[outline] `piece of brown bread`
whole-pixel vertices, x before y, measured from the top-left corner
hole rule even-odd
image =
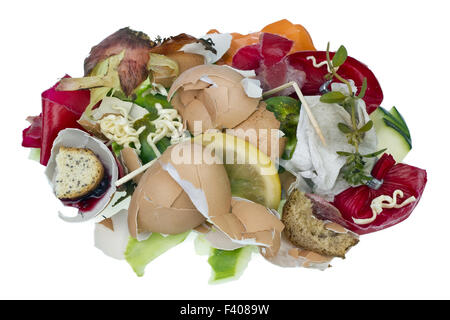
[[[74,148],[60,147],[58,155],[56,156],[57,174],[55,181],[55,190],[56,196],[60,199],[77,199],[87,195],[96,189],[104,177],[104,169],[102,164],[96,155],[90,149]]]
[[[314,217],[312,209],[312,203],[310,199],[305,196],[305,194],[296,189],[290,194],[286,203],[283,208],[282,221],[285,225],[285,232],[290,241],[295,245],[301,248],[313,251],[322,255],[345,258],[345,253],[353,246],[359,242],[358,238],[353,234],[349,232],[345,233],[338,233],[326,228],[326,223]]]

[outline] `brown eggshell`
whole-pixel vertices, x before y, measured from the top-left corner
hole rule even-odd
[[[180,51],[181,52],[176,52],[171,54],[167,54],[166,57],[172,60],[177,63],[178,67],[178,74],[180,74],[188,69],[198,65],[204,64],[204,56],[196,54],[189,53],[185,53]],[[154,82],[162,85],[166,88],[170,88],[178,75],[168,76],[165,74],[161,74],[157,72],[153,71],[152,76],[153,74],[153,80]]]
[[[162,169],[159,162],[155,162],[144,174],[139,183],[132,197],[129,209],[128,222],[130,234],[136,238],[139,233],[156,232],[166,234],[176,234],[184,232],[193,228],[203,223],[206,219],[196,209],[183,190],[170,176],[167,172]]]
[[[211,128],[233,128],[248,118],[256,109],[260,99],[258,98],[251,98],[247,96],[241,82],[244,77],[233,69],[224,66],[212,65],[200,65],[189,69],[181,74],[175,81],[169,91],[168,98],[176,109],[182,113],[188,125],[188,129],[192,132],[194,121],[204,121],[204,118],[210,118],[211,125],[204,125],[205,130]],[[190,109],[194,106],[198,108],[198,103],[192,104],[193,101],[199,101],[204,105],[203,109],[208,111],[208,116],[202,116],[199,119],[199,114]]]
[[[273,152],[273,148],[271,140],[271,136],[272,130],[279,130],[280,126],[280,122],[276,118],[274,114],[266,109],[266,103],[261,102],[257,110],[247,119],[231,130],[227,130],[227,134],[234,135],[244,140],[248,141],[271,158],[273,160],[280,157],[285,149],[286,137],[280,137],[276,143],[278,148],[278,153]],[[256,134],[252,134],[252,129]]]
[[[243,224],[245,226],[246,232],[250,233],[255,232],[274,229],[280,233],[284,228],[284,224],[277,217],[270,213],[267,208],[259,204],[253,202],[247,201],[238,201],[233,199],[232,204],[232,212]]]
[[[181,51],[177,51],[177,52],[170,53],[166,55],[169,58],[177,62],[179,67],[179,72],[180,74],[187,70],[196,66],[204,64],[204,60],[205,60],[204,56],[197,54],[190,53],[186,53]]]
[[[261,205],[244,199],[240,200],[237,198],[233,198],[232,203],[232,214],[238,218],[238,219],[243,225],[245,229],[244,238],[249,239],[254,238],[257,243],[261,243],[267,246],[261,249],[263,255],[268,257],[276,255],[280,247],[280,243],[281,233],[284,229],[284,225],[277,216],[273,214],[265,207]]]
[[[233,214],[229,213],[230,214],[226,214],[212,218],[211,221],[223,232],[229,237],[234,240],[243,240],[244,238],[245,228],[241,221]]]
[[[162,207],[147,199],[140,201],[140,210],[146,214],[138,214],[138,225],[140,230],[145,231],[157,232],[164,234],[178,234],[196,227],[204,221],[204,217],[200,215],[196,209],[181,209]]]
[[[126,169],[127,173],[133,172],[134,171],[138,169],[142,166],[142,163],[135,149],[127,147],[124,147],[121,151],[120,153],[121,159]],[[133,178],[133,181],[138,184],[143,175],[143,173]]]
[[[114,231],[114,227],[113,222],[111,218],[106,218],[108,219],[105,219],[98,223],[100,223],[101,224],[112,231]]]
[[[204,158],[203,150],[203,146],[196,144],[191,141],[186,141],[170,147],[162,154],[159,160],[162,166],[178,184],[182,187],[196,207],[205,217],[210,218],[228,213],[231,206],[231,189],[229,180],[225,169],[218,159],[212,158]]]

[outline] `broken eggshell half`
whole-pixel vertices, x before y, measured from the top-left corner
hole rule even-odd
[[[115,183],[118,178],[118,167],[115,159],[112,153],[102,141],[91,136],[87,133],[78,129],[64,129],[58,133],[58,135],[54,141],[49,161],[45,171],[48,180],[53,189],[54,189],[57,172],[56,157],[61,146],[68,147],[89,149],[98,157],[105,169],[105,174],[110,176],[109,186],[105,193],[93,207],[86,211],[78,210],[78,214],[75,216],[68,216],[59,212],[60,218],[68,222],[82,222],[93,218],[100,214],[108,205],[113,197],[116,191]]]
[[[205,218],[209,219],[229,213],[231,206],[231,188],[227,173],[221,159],[215,156],[213,150],[205,148],[200,144],[194,143],[191,139],[172,146],[167,149],[158,160],[162,167],[182,189],[186,192],[190,199],[197,209]]]
[[[177,184],[165,170],[163,170],[160,163],[156,161],[146,170],[132,196],[128,212],[128,223],[131,236],[140,240],[145,240],[150,233],[155,232],[166,234],[177,234],[182,233],[196,227],[205,221],[205,217],[197,210],[181,187]]]
[[[188,129],[196,135],[204,132],[209,129],[233,128],[245,120],[257,109],[261,97],[256,98],[250,97],[245,90],[241,82],[245,78],[238,72],[225,66],[213,65],[200,65],[187,70],[180,75],[173,84],[168,94],[168,99],[181,115],[187,122]],[[195,125],[195,121],[201,121],[201,125],[198,129]]]

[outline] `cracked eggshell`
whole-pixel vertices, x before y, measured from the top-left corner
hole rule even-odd
[[[259,245],[265,256],[272,256],[276,255],[280,247],[280,241],[281,233],[284,229],[284,225],[276,215],[269,209],[264,206],[242,198],[233,197],[231,213],[218,219],[214,219],[213,222],[220,230],[230,237],[233,242],[246,245]]]
[[[182,189],[161,166],[157,160],[144,174],[132,196],[129,208],[128,223],[131,236],[139,239],[144,238],[149,232],[156,232],[164,234],[178,234],[196,227],[201,224],[206,220],[202,214],[197,210],[190,200],[187,194]]]
[[[209,231],[205,232],[205,239],[215,248],[225,250],[233,250],[248,245],[258,245],[265,256],[275,256],[279,250],[281,233],[284,227],[278,216],[274,214],[271,210],[261,205],[245,199],[233,197],[231,204],[231,212],[211,219],[212,225],[209,226]]]
[[[177,62],[179,68],[179,72],[180,74],[187,70],[196,66],[201,65],[205,63],[205,60],[203,56],[198,54],[193,53],[179,52],[173,52],[175,53],[170,53],[166,55],[169,58]]]
[[[209,244],[212,248],[229,251],[244,247],[246,245],[234,242],[223,232],[211,224],[207,222],[194,229],[196,231],[203,234],[204,238]]]
[[[266,260],[278,266],[290,268],[297,267],[301,267],[312,268],[316,269],[323,270],[327,269],[330,265],[329,264],[333,258],[321,255],[311,251],[302,249],[297,247],[292,244],[283,232],[281,235],[281,239],[280,248],[277,254],[272,256],[265,256]]]
[[[168,99],[172,104],[180,113],[183,119],[187,121],[188,129],[195,134],[199,134],[200,132],[195,132],[194,121],[204,121],[202,132],[212,128],[233,128],[248,118],[257,108],[260,98],[252,98],[247,95],[241,83],[244,78],[239,72],[225,66],[213,65],[200,65],[187,70],[180,75],[175,81],[168,94]]]
[[[87,211],[83,211],[79,210],[77,216],[67,216],[59,212],[60,218],[68,222],[82,222],[93,218],[100,214],[108,205],[113,197],[116,191],[115,183],[118,178],[118,167],[115,159],[112,153],[102,141],[91,136],[82,130],[69,128],[60,131],[54,141],[49,161],[45,171],[48,181],[54,190],[55,181],[57,174],[56,157],[61,146],[68,147],[89,149],[97,156],[103,165],[106,173],[110,176],[110,183],[108,188],[105,193],[95,205],[95,206]]]
[[[243,122],[231,130],[227,130],[227,134],[233,135],[249,142],[255,146],[261,151],[270,157],[272,161],[276,161],[283,154],[286,142],[286,138],[281,136],[283,134],[279,131],[280,123],[276,118],[274,114],[266,109],[266,104],[262,102],[258,105],[258,109]],[[249,137],[250,130],[254,130],[257,134]],[[272,139],[272,133],[276,134],[277,139]]]
[[[120,159],[124,166],[127,174],[128,174],[142,167],[142,163],[135,149],[128,147],[124,147],[120,152]],[[137,184],[138,184],[144,173],[143,173],[133,178],[133,181]]]
[[[229,212],[231,205],[231,190],[230,183],[225,168],[220,159],[217,158],[201,145],[195,143],[190,140],[172,146],[167,149],[158,160],[162,167],[176,182],[187,194],[194,205],[201,213],[204,217],[210,219],[216,216],[220,216]]]
[[[127,215],[127,210],[121,210],[120,212],[110,218],[106,219],[99,223],[95,223],[94,236],[94,243],[95,247],[101,250],[105,254],[113,258],[121,260],[125,259],[124,254],[128,244],[130,234],[128,230]]]

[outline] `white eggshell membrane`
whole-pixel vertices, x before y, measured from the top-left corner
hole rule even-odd
[[[128,230],[127,215],[127,210],[122,210],[110,218],[111,219],[113,230],[103,224],[99,223],[95,224],[94,237],[94,243],[95,247],[103,251],[106,255],[116,259],[121,260],[125,259],[124,254],[126,250],[130,235]]]
[[[60,146],[78,148],[85,148],[90,150],[95,153],[103,165],[107,174],[110,176],[110,186],[102,197],[91,210],[82,212],[78,210],[78,214],[74,216],[67,216],[60,212],[59,213],[60,218],[68,222],[81,222],[89,220],[97,216],[108,206],[116,191],[115,183],[118,178],[118,169],[116,161],[113,155],[106,145],[101,141],[78,129],[65,129],[60,131],[53,144],[51,155],[45,173],[49,182],[53,189],[57,173],[56,164],[56,155],[58,154]]]
[[[223,34],[207,34],[199,39],[211,39],[214,44],[213,47],[216,51],[216,53],[209,50],[206,50],[204,45],[198,42],[187,44],[182,47],[179,51],[184,51],[182,52],[203,55],[205,58],[205,63],[210,64],[214,63],[220,59],[228,50],[230,47],[232,39],[232,35],[225,33]]]

